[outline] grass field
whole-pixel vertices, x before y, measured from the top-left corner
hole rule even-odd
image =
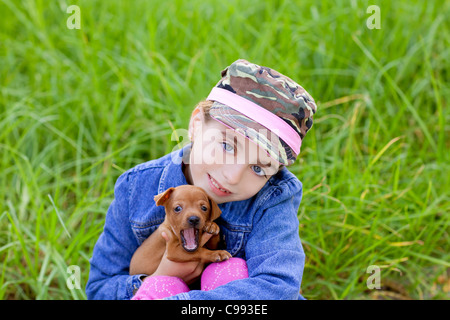
[[[106,211],[113,198],[113,183],[122,172],[144,161],[158,158],[171,151],[178,142],[170,140],[173,129],[186,128],[192,107],[206,96],[219,79],[220,71],[238,58],[274,68],[300,82],[316,100],[318,107],[313,127],[304,141],[300,158],[291,169],[303,183],[304,193],[299,212],[300,234],[307,256],[301,291],[307,299],[371,299],[382,298],[449,299],[450,231],[450,126],[449,97],[450,35],[449,28],[450,2],[446,1],[212,1],[199,0],[191,1],[31,1],[0,0],[0,299],[84,299],[92,250],[102,230]],[[66,7],[77,4],[81,11],[81,29],[68,29]],[[365,23],[372,15],[365,10],[373,4],[380,8],[380,29],[369,29]],[[369,289],[367,267],[378,266],[382,289]],[[69,265],[80,271],[80,289],[67,287],[79,273],[68,272]]]

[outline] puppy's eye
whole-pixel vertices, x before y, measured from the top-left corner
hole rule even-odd
[[[209,210],[208,209],[206,206],[202,205],[201,208],[201,210],[205,212]]]
[[[182,207],[180,206],[178,206],[174,208],[174,210],[177,214],[178,213],[182,211]]]

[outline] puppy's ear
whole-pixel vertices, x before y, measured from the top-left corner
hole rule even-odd
[[[217,219],[221,214],[221,211],[217,204],[213,199],[209,198],[210,205],[211,207],[210,220],[213,221]]]
[[[170,197],[172,193],[172,192],[176,189],[172,187],[161,193],[159,194],[154,197],[154,199],[156,203],[157,206],[165,205],[165,203]]]

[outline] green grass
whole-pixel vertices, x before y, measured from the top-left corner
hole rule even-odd
[[[314,125],[304,142],[300,159],[291,169],[303,183],[304,193],[299,213],[300,233],[307,257],[302,286],[303,295],[310,299],[372,299],[377,291],[366,288],[367,267],[377,264],[381,269],[381,284],[396,283],[404,288],[403,294],[414,299],[449,299],[449,235],[450,213],[449,96],[450,36],[448,19],[450,8],[448,1],[203,1],[0,1],[0,299],[83,299],[93,247],[102,230],[106,211],[113,197],[113,183],[123,171],[147,160],[158,158],[172,150],[177,143],[169,140],[174,128],[186,128],[191,110],[198,101],[205,98],[218,80],[221,69],[240,57],[274,68],[300,82],[316,100],[319,106]],[[81,10],[81,30],[68,30],[66,6],[77,3]],[[373,3],[381,8],[381,29],[368,30],[366,9]],[[67,267],[77,265],[81,272],[81,289],[69,290]]]

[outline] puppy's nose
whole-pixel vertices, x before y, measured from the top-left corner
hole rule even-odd
[[[188,220],[189,224],[193,226],[197,226],[199,224],[200,220],[200,218],[196,216],[192,216],[188,218]]]

